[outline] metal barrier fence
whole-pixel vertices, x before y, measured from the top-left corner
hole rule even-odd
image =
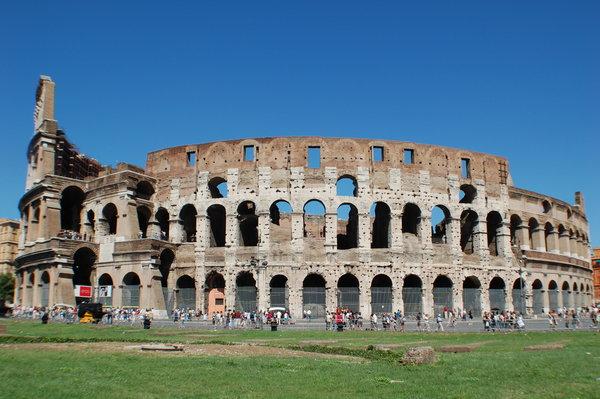
[[[445,306],[446,307],[452,310],[453,306],[453,302],[452,287],[433,287],[433,296],[434,312],[437,316],[437,314],[443,314]]]
[[[139,285],[123,285],[122,290],[122,306],[132,306],[139,307],[140,302],[139,301],[139,296],[140,290]]]
[[[326,294],[325,287],[304,287],[303,290],[303,311],[308,311],[309,309],[311,313],[311,317],[316,318],[321,318],[325,317],[326,313]]]
[[[288,289],[284,287],[274,287],[270,289],[270,307],[281,307],[288,308]]]
[[[392,313],[392,287],[371,287],[371,308],[372,313]]]
[[[513,289],[512,292],[512,296],[513,306],[515,310],[522,314],[526,314],[526,309],[525,298],[521,295],[522,291],[521,289]]]
[[[402,291],[402,295],[404,306],[404,312],[406,316],[413,316],[418,313],[422,313],[422,289],[419,287],[403,287]]]
[[[41,296],[40,300],[42,308],[43,307],[48,307],[49,305],[49,289],[50,289],[49,285],[46,284],[41,287]]]
[[[558,308],[558,294],[559,294],[558,290],[548,290],[549,308],[552,310],[557,310]]]
[[[176,294],[177,303],[177,307],[180,308],[196,309],[196,288],[179,288]]]
[[[481,289],[477,288],[463,288],[463,306],[465,311],[471,311],[474,317],[478,317],[482,314],[481,303]]]
[[[571,299],[570,301],[571,296],[569,291],[565,291],[563,290],[562,292],[563,306],[567,308],[567,309],[571,308]]]
[[[489,294],[490,306],[491,310],[495,310],[500,311],[506,310],[506,293],[504,289],[489,289]]]
[[[257,290],[255,286],[251,286],[236,287],[235,304],[235,309],[245,312],[249,312],[257,310]]]
[[[338,287],[338,307],[350,309],[353,312],[360,312],[360,291],[358,287]]]
[[[534,314],[542,314],[544,310],[543,307],[543,293],[541,289],[532,289],[533,309]]]

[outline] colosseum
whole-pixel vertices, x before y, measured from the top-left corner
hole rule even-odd
[[[177,306],[212,312],[233,309],[248,311],[278,306],[286,307],[294,318],[309,310],[316,318],[339,306],[361,312],[366,317],[374,312],[437,313],[446,308],[470,310],[476,315],[488,309],[515,310],[532,315],[561,307],[574,308],[592,303],[588,227],[582,193],[575,193],[574,204],[514,186],[507,159],[498,156],[437,146],[385,140],[313,137],[281,137],[235,140],[173,147],[148,153],[145,168],[123,163],[110,168],[78,152],[54,119],[54,81],[42,75],[36,93],[33,136],[29,144],[26,190],[19,203],[21,237],[16,265],[16,303],[26,306],[45,306],[58,303],[71,304],[94,299],[107,305],[152,308],[160,318]]]

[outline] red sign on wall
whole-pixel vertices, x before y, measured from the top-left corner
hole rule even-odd
[[[92,286],[76,285],[75,288],[75,297],[79,297],[90,298],[92,297]]]

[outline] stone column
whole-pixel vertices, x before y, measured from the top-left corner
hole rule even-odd
[[[41,306],[41,288],[41,280],[42,270],[36,270],[34,274],[34,282],[32,288],[32,305],[35,306]]]
[[[291,217],[291,227],[292,231],[291,248],[294,255],[295,261],[302,262],[301,256],[303,252],[304,248],[304,224],[303,213],[299,212],[292,212]]]
[[[532,241],[531,246],[533,250],[540,251],[544,251],[546,250],[544,241],[545,231],[543,226],[540,225],[536,227],[532,233]]]
[[[431,213],[421,213],[421,220],[419,226],[419,234],[421,243],[423,247],[428,248],[432,248],[432,236]]]
[[[559,233],[559,248],[560,254],[562,254],[568,256],[570,255],[569,244],[569,234],[567,230],[565,230]]]
[[[325,217],[325,225],[326,229],[325,236],[325,244],[326,252],[335,252],[337,249],[337,213],[326,212]]]
[[[575,235],[571,235],[569,239],[569,253],[571,257],[577,257],[578,253],[577,252],[577,243]]]
[[[266,280],[266,270],[264,266],[260,265],[256,268],[255,272],[257,277],[256,279],[257,289],[257,303],[258,309],[263,311],[268,309],[268,306],[270,294],[267,290],[269,289]]]
[[[451,228],[449,232],[447,227],[447,233],[448,243],[450,247],[451,252],[456,255],[462,253],[461,242],[461,218],[449,218]]]
[[[169,241],[175,243],[180,243],[184,242],[185,237],[184,236],[183,226],[179,218],[173,218],[169,220]]]
[[[263,253],[265,257],[269,251],[270,245],[270,214],[268,210],[266,211],[260,211],[258,214],[258,227],[257,225],[258,233],[258,238],[259,246],[258,250]]]
[[[530,243],[528,229],[529,229],[527,224],[526,226],[522,221],[520,225],[516,227],[516,232],[515,232],[517,239],[517,240],[520,244],[520,249],[523,250],[528,250],[534,246]]]
[[[489,285],[484,286],[482,285],[480,289],[481,306],[482,312],[484,312],[490,310],[491,308],[489,297],[489,288],[488,290]],[[479,315],[477,316],[481,316],[483,315]]]
[[[455,281],[453,285],[452,293],[453,295],[453,300],[452,298],[453,303],[452,305],[453,309],[464,309],[463,297],[462,293],[463,295],[462,281]],[[433,308],[433,295],[432,298],[432,304],[431,308]]]
[[[402,223],[402,213],[397,210],[393,209],[392,208],[390,216],[390,227],[391,245],[391,249],[398,251],[403,248]]]
[[[509,223],[503,222],[499,229],[497,233],[498,253],[499,256],[510,258],[512,255],[510,231]]]
[[[237,217],[235,213],[227,213],[226,218],[226,246],[231,247],[238,247],[238,242],[239,230],[237,222]]]
[[[432,284],[428,280],[424,280],[422,288],[422,299],[423,313],[427,313],[431,316],[433,313],[433,301]]]
[[[483,220],[478,220],[473,232],[473,241],[474,253],[479,255],[482,258],[489,256],[489,249],[487,245],[487,222]]]
[[[556,253],[556,254],[560,253],[559,240],[558,231],[557,233],[556,229],[552,229],[548,234],[546,238],[546,244],[547,242],[546,249],[547,251],[552,253]]]
[[[366,213],[359,213],[358,218],[358,248],[365,249],[371,249],[371,229],[372,227],[370,221],[370,216],[368,212]]]
[[[208,218],[206,214],[202,213],[201,214],[197,214],[196,219],[196,248],[200,249],[204,249],[210,246],[210,235],[209,231]]]
[[[290,275],[288,282],[288,292],[289,310],[292,318],[297,320],[301,320],[303,315],[302,300],[302,277],[297,275],[297,272],[291,272],[296,276]]]

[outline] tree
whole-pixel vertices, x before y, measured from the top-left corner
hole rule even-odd
[[[0,274],[0,301],[4,301],[11,302],[13,301],[14,293],[15,277],[11,274],[6,273],[4,274]]]

